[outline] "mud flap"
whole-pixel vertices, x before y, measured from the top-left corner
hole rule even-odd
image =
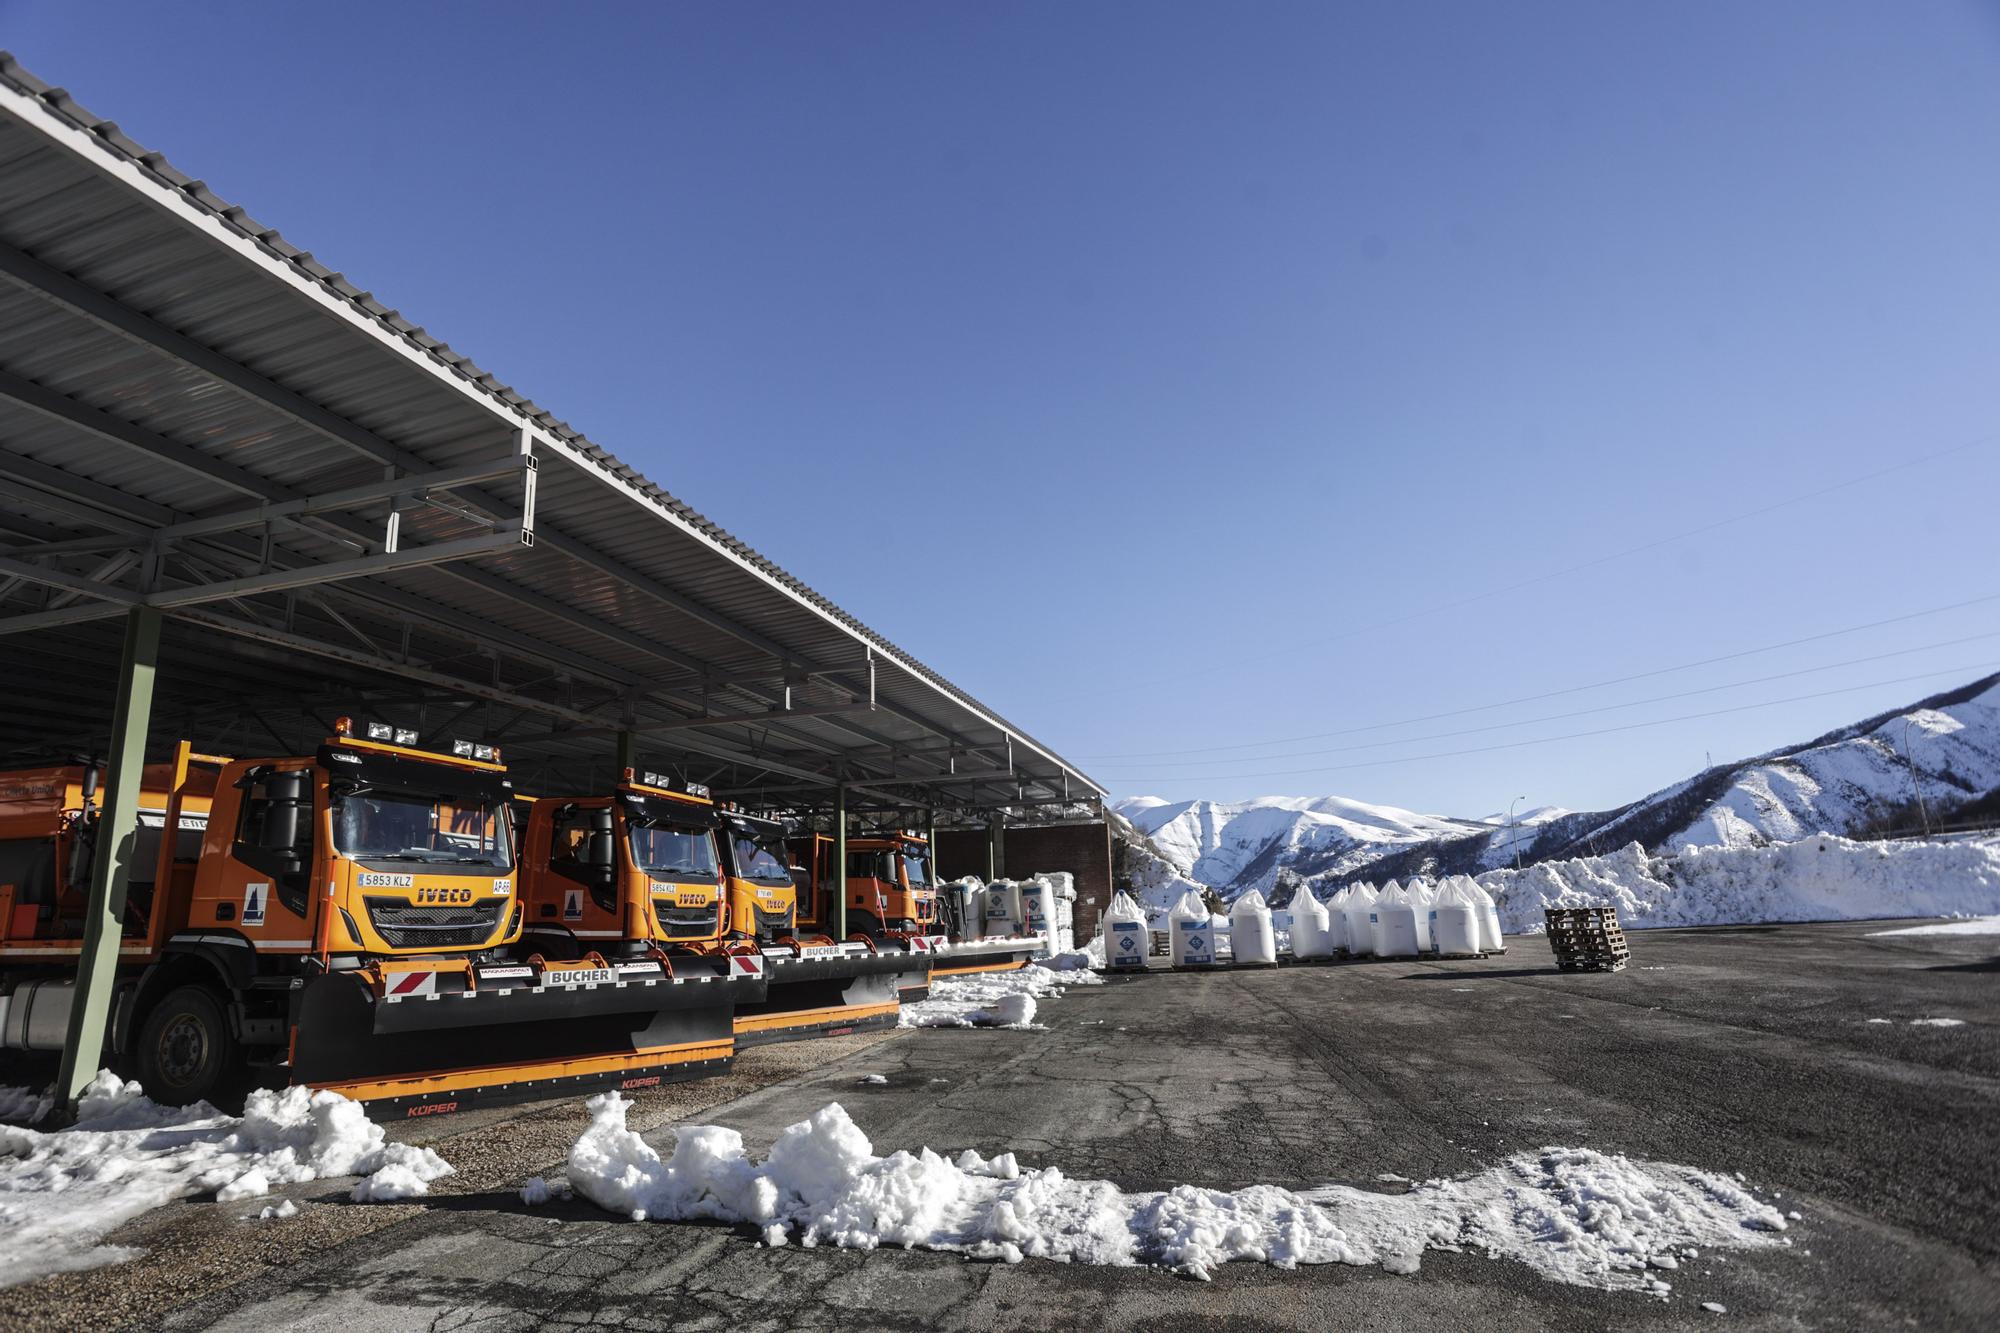
[[[765,955],[770,988],[764,1001],[739,1007],[733,1025],[738,1046],[750,1046],[893,1027],[899,1022],[900,982],[913,964],[906,954],[878,953],[796,957]]]
[[[731,975],[729,959],[674,960],[674,973],[620,968],[615,980],[570,985],[514,967],[513,976],[457,992],[392,995],[368,973],[334,974],[309,982],[297,997],[290,1071],[294,1082],[341,1092],[366,1104],[376,1118],[448,1113],[470,1104],[533,1098],[609,1087],[640,1088],[722,1072],[734,1058],[732,1015],[738,1004],[759,1002],[767,989],[761,971]]]

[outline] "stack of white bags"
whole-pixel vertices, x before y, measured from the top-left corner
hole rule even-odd
[[[1433,884],[1416,877],[1405,886],[1393,880],[1379,892],[1369,883],[1350,884],[1321,902],[1306,885],[1297,888],[1291,903],[1293,957],[1302,960],[1333,957],[1343,952],[1352,957],[1417,957],[1430,954],[1442,957],[1475,957],[1506,952],[1495,901],[1470,875],[1457,875]]]

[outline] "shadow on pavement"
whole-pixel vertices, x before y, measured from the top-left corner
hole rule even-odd
[[[1565,974],[1552,963],[1546,967],[1493,970],[1409,973],[1399,979],[1408,980],[1492,980],[1528,977],[1549,977],[1580,974]]]

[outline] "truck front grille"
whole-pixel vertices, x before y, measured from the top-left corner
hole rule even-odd
[[[466,906],[418,906],[396,898],[370,897],[365,900],[370,923],[385,942],[393,948],[453,948],[484,944],[494,933],[505,899],[495,899]]]
[[[701,938],[717,935],[719,924],[719,908],[714,905],[695,907],[683,907],[671,905],[671,900],[656,901],[656,911],[667,936],[671,938]]]

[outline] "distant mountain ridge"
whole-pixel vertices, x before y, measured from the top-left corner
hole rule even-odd
[[[1131,798],[1116,807],[1177,871],[1231,899],[1253,888],[1270,894],[1282,870],[1319,882],[1478,872],[1513,864],[1594,855],[1637,841],[1654,853],[1692,846],[1738,846],[1790,841],[1820,832],[1849,836],[1888,822],[1944,819],[1948,812],[2000,802],[2000,672],[1798,744],[1720,766],[1611,811],[1574,812],[1555,807],[1481,820],[1436,816],[1336,797],[1271,797],[1232,803]]]

